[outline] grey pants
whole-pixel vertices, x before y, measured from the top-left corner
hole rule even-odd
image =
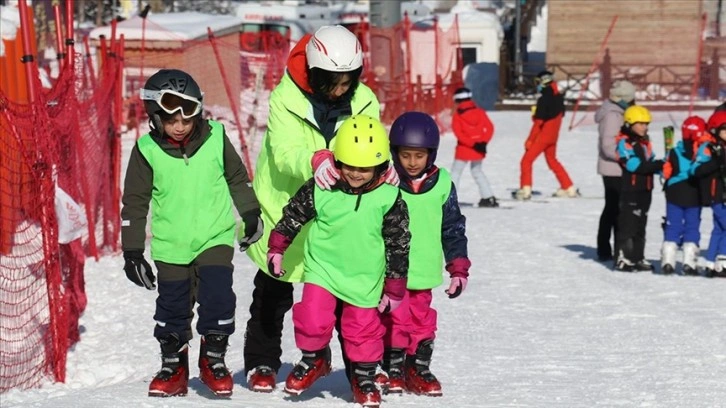
[[[462,173],[467,164],[470,163],[471,173],[478,187],[481,198],[486,198],[493,197],[494,195],[487,178],[482,170],[482,160],[474,161],[470,161],[454,160],[451,170],[451,177],[460,195],[459,181]]]

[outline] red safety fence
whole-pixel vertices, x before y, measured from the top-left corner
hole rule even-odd
[[[116,250],[120,228],[119,204],[120,138],[118,132],[120,58],[108,57],[99,69],[88,66],[89,60],[74,52],[71,40],[61,45],[60,74],[43,88],[36,63],[31,10],[23,0],[18,3],[22,27],[14,41],[5,41],[6,56],[0,57],[0,78],[14,78],[13,85],[0,81],[0,350],[0,393],[15,388],[36,387],[45,380],[64,381],[66,354],[69,347],[79,340],[78,321],[86,306],[83,269],[86,255],[98,256]],[[66,39],[73,38],[72,4],[69,0],[66,10]],[[88,226],[78,233],[85,217]],[[117,54],[123,50],[115,43]]]

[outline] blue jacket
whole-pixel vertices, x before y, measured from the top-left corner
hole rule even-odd
[[[650,141],[647,137],[641,137],[633,133],[629,127],[623,126],[620,133],[617,138],[617,145],[616,150],[619,162],[623,168],[621,193],[648,191],[652,191],[653,187],[653,175],[661,171],[664,163],[664,160],[656,160],[652,148]]]

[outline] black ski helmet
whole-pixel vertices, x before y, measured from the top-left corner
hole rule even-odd
[[[203,100],[203,94],[199,86],[190,74],[177,69],[163,69],[150,76],[144,85],[144,89],[151,91],[170,90],[181,93],[187,96],[197,99],[201,104]],[[159,130],[163,128],[161,121],[160,114],[163,110],[156,100],[147,100],[143,101],[146,112],[151,121],[153,128]]]

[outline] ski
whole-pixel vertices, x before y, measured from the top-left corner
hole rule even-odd
[[[528,203],[526,202],[544,204],[550,203],[550,201],[545,199],[537,198],[533,198],[525,200],[521,200],[514,198],[500,198],[502,199],[498,199],[498,201],[503,202],[511,202]]]
[[[459,206],[463,208],[471,208],[492,209],[494,210],[499,209],[512,209],[515,207],[506,205],[504,206],[500,205],[496,207],[489,207],[479,206],[474,203],[464,202],[459,202]]]
[[[665,151],[665,157],[668,157],[670,151],[674,148],[675,144],[674,137],[674,126],[667,126],[663,128],[664,145]]]

